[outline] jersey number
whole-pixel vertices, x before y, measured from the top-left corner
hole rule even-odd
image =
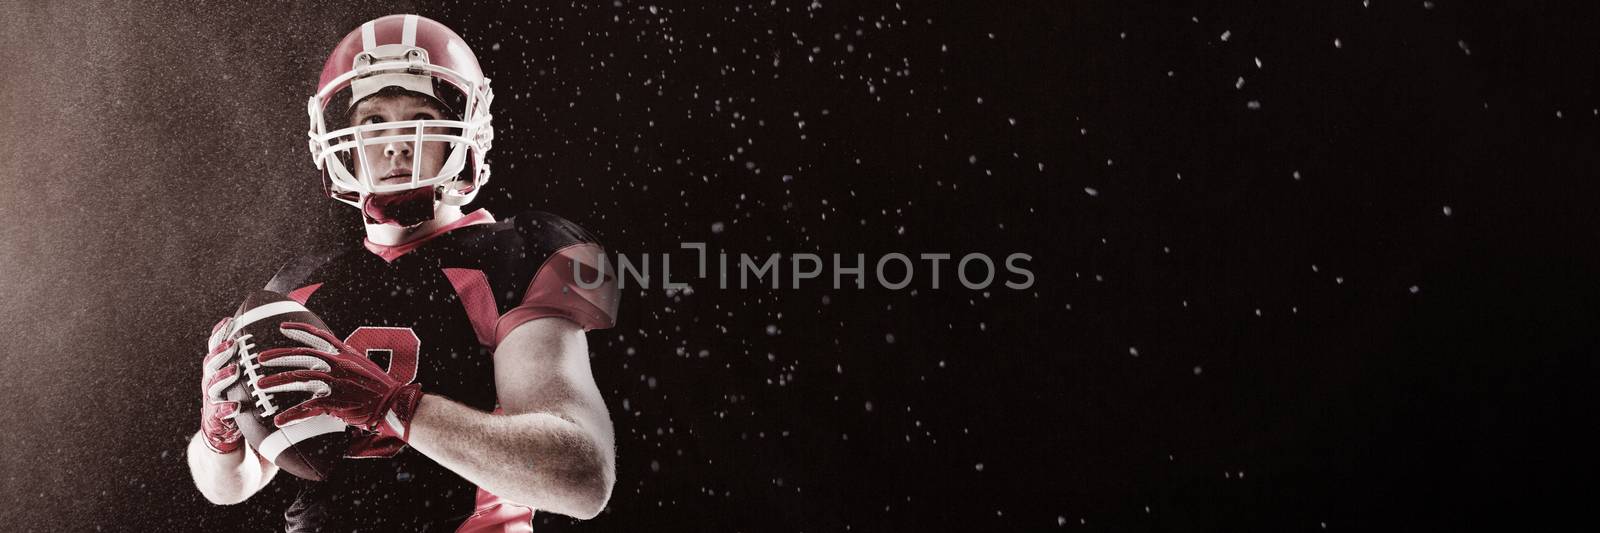
[[[356,328],[344,341],[349,347],[375,361],[381,362],[387,358],[387,374],[402,384],[413,382],[417,376],[420,340],[412,329],[395,327],[367,327]],[[395,438],[364,434],[355,434],[352,439],[345,457],[358,458],[378,458],[393,457],[404,448],[405,443]]]

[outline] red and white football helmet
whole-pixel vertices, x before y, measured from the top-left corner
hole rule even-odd
[[[309,99],[309,146],[313,162],[322,171],[326,188],[331,197],[360,208],[366,196],[436,187],[436,202],[459,206],[470,202],[491,174],[485,159],[493,138],[490,109],[492,92],[475,56],[461,37],[441,23],[415,15],[389,15],[365,23],[340,41],[327,60],[321,74],[317,93]],[[428,96],[450,107],[459,120],[414,120],[344,127],[347,121],[329,129],[328,116],[345,116],[356,102],[391,85]],[[363,146],[410,141],[415,147],[412,168],[420,169],[424,142],[448,142],[448,154],[438,174],[433,176],[412,175],[408,183],[377,184]]]

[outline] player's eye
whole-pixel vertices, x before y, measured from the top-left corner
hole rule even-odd
[[[361,124],[376,124],[385,122],[381,116],[373,115],[369,116],[362,120]]]
[[[434,120],[438,118],[432,115],[433,114],[418,112],[413,118],[413,120]]]

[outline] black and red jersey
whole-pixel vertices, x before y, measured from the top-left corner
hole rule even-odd
[[[499,222],[485,210],[479,210],[425,238],[397,247],[372,244],[334,254],[299,259],[282,268],[266,287],[306,304],[339,336],[384,335],[391,350],[367,353],[399,379],[420,383],[424,392],[443,396],[488,413],[497,407],[492,355],[497,344],[515,327],[536,318],[555,316],[570,319],[587,330],[613,326],[618,297],[613,277],[603,269],[602,249],[594,237],[574,223],[548,213],[530,212]],[[286,531],[530,531],[532,509],[491,495],[399,441],[352,433],[353,447],[327,480],[317,483],[281,475],[279,480],[301,483],[296,500],[285,513]]]

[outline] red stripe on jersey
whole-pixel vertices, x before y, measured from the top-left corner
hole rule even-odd
[[[289,292],[286,296],[292,300],[304,305],[313,293],[324,284],[320,282],[302,287]]]
[[[551,316],[566,318],[578,324],[585,330],[610,328],[614,325],[619,295],[615,274],[604,268],[603,248],[593,243],[579,243],[562,248],[548,258],[531,281],[519,306],[500,317],[495,329],[495,340],[497,344],[523,323],[539,318]],[[584,285],[598,285],[593,288],[584,288]]]
[[[481,345],[492,348],[498,344],[498,340],[495,336],[495,325],[498,317],[497,306],[486,275],[482,270],[458,268],[442,268],[443,272],[455,289],[461,301]]]

